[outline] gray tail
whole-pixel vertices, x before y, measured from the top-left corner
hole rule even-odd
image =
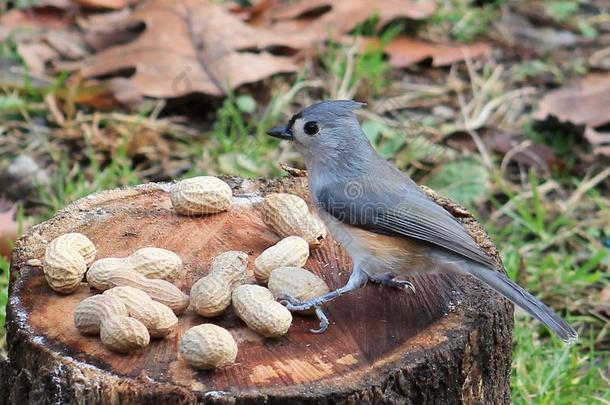
[[[545,324],[560,338],[567,343],[572,343],[578,339],[578,334],[572,327],[550,308],[512,281],[506,275],[482,266],[470,265],[468,268],[469,273],[481,281],[485,283],[537,319]]]

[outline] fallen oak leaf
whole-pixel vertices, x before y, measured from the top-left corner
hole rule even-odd
[[[393,20],[403,18],[418,20],[431,16],[436,8],[435,3],[429,1],[419,2],[407,0],[388,0],[366,1],[340,0],[301,0],[271,9],[267,17],[273,22],[272,27],[274,31],[290,34],[295,34],[295,39],[304,42],[308,42],[310,46],[314,43],[330,39],[337,39],[353,30],[359,25],[374,17],[378,17],[378,28],[383,27]]]
[[[143,23],[146,27],[142,34],[129,43],[109,48],[70,67],[77,67],[84,77],[106,76],[128,69],[136,69],[129,80],[141,94],[153,97],[176,97],[197,91],[211,95],[224,95],[231,89],[246,83],[255,82],[277,73],[296,71],[297,67],[289,57],[277,56],[266,51],[270,48],[290,45],[289,40],[267,30],[250,26],[229,12],[226,8],[211,1],[180,0],[172,3],[161,0],[152,0],[141,5],[125,22],[125,29]]]
[[[378,26],[382,27],[391,21],[400,18],[408,18],[416,20],[426,18],[432,15],[436,8],[435,3],[431,1],[389,0],[365,1],[341,0],[298,0],[272,9],[270,13],[271,18],[276,21],[306,19],[313,18],[333,30],[340,30],[344,33],[348,32],[371,17],[375,16],[379,18]]]
[[[77,0],[77,3],[84,7],[90,8],[101,9],[121,9],[125,7],[130,3],[133,3],[133,1],[130,2],[126,0]]]
[[[17,52],[31,72],[40,75],[44,74],[46,70],[46,64],[51,60],[58,57],[58,53],[50,46],[43,42],[32,41],[34,42],[26,42],[18,43],[16,47]]]
[[[592,151],[593,155],[610,157],[610,132],[605,132],[587,125],[585,129],[584,135],[587,140],[592,146]]]
[[[491,55],[491,48],[488,44],[481,42],[470,44],[444,44],[425,41],[404,36],[400,36],[387,43],[384,47],[384,51],[389,57],[389,61],[392,66],[399,68],[403,68],[423,61],[427,59],[432,59],[432,66],[437,67],[445,66],[468,59],[480,59]],[[362,47],[377,46],[381,46],[380,40],[376,38],[362,38]]]
[[[502,167],[513,161],[528,168],[532,168],[541,173],[550,174],[552,168],[563,168],[565,165],[563,161],[556,156],[553,149],[547,145],[534,143],[521,134],[499,132],[495,132],[489,136],[483,138],[484,145],[503,156]]]
[[[73,25],[75,20],[72,16],[67,16],[65,12],[59,9],[52,7],[38,7],[25,10],[19,9],[13,9],[5,13],[0,16],[0,26],[4,30],[12,30],[24,28],[37,29],[66,29]]]
[[[570,122],[577,125],[585,125],[593,127],[597,127],[610,122],[610,73],[605,73],[601,74],[595,73],[573,81],[562,87],[546,94],[539,104],[539,108],[535,115],[536,119],[543,120],[550,116],[554,116],[559,120],[563,122]]]

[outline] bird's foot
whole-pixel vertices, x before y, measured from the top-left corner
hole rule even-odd
[[[319,334],[324,333],[327,329],[329,325],[329,321],[328,318],[321,307],[317,307],[315,313],[319,320],[319,328],[317,329],[310,329],[310,332],[317,334]]]
[[[327,301],[320,297],[306,301],[300,301],[289,295],[282,295],[278,297],[279,302],[292,312],[300,312],[315,308],[315,313],[319,320],[320,321],[319,328],[309,330],[313,333],[319,334],[325,332],[329,325],[329,321],[321,306]]]
[[[395,288],[402,288],[400,289],[407,288],[413,292],[415,292],[415,288],[413,284],[409,281],[405,280],[396,280],[394,274],[388,273],[381,276],[373,277],[370,278],[371,281],[383,285]]]
[[[278,301],[283,305],[289,310],[293,312],[305,311],[310,309],[319,307],[325,303],[326,301],[320,297],[305,301],[300,301],[293,297],[287,294],[283,294],[278,297]]]

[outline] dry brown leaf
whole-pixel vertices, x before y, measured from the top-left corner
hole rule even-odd
[[[586,76],[570,83],[556,90],[549,92],[541,101],[536,116],[537,119],[545,119],[550,116],[554,116],[559,120],[564,122],[567,121],[577,125],[585,125],[593,127],[597,127],[610,122],[610,73],[595,73]]]
[[[365,1],[341,0],[298,0],[273,9],[270,14],[273,20],[303,20],[314,19],[326,28],[338,32],[345,33],[351,30],[361,23],[374,16],[379,17],[379,26],[383,26],[395,19],[402,18],[408,18],[417,20],[429,17],[436,9],[435,3],[431,1],[389,0]]]
[[[129,42],[134,37],[134,33],[124,29],[129,23],[129,19],[132,13],[130,9],[126,8],[118,11],[103,13],[99,13],[92,15],[87,19],[82,22],[85,28],[84,37],[88,46],[95,51],[99,51],[115,45]]]
[[[142,34],[129,43],[112,47],[84,60],[79,66],[84,77],[107,75],[133,68],[135,72],[130,80],[138,91],[147,96],[158,97],[178,97],[195,91],[213,95],[223,95],[230,89],[246,83],[255,82],[280,72],[294,72],[297,68],[290,58],[274,55],[266,51],[269,47],[281,45],[287,46],[287,39],[266,30],[249,26],[222,6],[209,1],[184,0],[172,2],[161,0],[152,0],[141,5],[125,22],[125,29],[144,22],[146,28]]]
[[[584,133],[585,137],[592,147],[592,151],[594,155],[610,157],[610,132],[604,132],[596,129],[592,127],[587,126]]]
[[[43,74],[46,69],[46,63],[51,60],[57,57],[58,53],[48,45],[42,42],[33,42],[29,43],[23,42],[25,43],[19,43],[16,48],[17,52],[31,71],[36,74]]]
[[[127,6],[129,2],[126,0],[76,0],[82,6],[90,8],[111,9],[119,9],[123,8]]]
[[[390,57],[389,61],[392,66],[400,68],[406,67],[428,59],[432,59],[432,65],[436,67],[445,66],[468,59],[479,59],[491,55],[491,48],[488,44],[480,42],[471,44],[445,44],[429,42],[403,36],[394,39],[387,44],[384,49],[385,53]],[[378,46],[380,42],[376,39],[361,38],[365,41],[362,42],[363,46]]]
[[[294,35],[295,41],[311,43],[331,39],[339,39],[342,35],[350,32],[360,24],[374,16],[379,18],[378,26],[382,27],[391,21],[400,18],[407,18],[417,20],[429,17],[435,10],[435,3],[431,1],[389,0],[365,1],[341,0],[301,0],[270,9],[269,17],[273,22],[273,30]]]
[[[585,126],[584,136],[591,145],[593,155],[610,157],[610,133],[600,128],[610,123],[610,73],[594,73],[571,82],[564,86],[547,94],[541,101],[538,110],[534,116],[542,121],[552,115],[560,121]]]
[[[67,16],[65,12],[55,8],[45,7],[43,8],[33,8],[25,10],[19,9],[13,9],[0,16],[0,26],[5,30],[13,30],[19,28],[48,29],[50,28],[59,29],[69,28],[74,22],[73,16]]]
[[[532,168],[541,173],[550,173],[553,167],[563,168],[564,162],[556,156],[553,149],[547,145],[534,143],[523,135],[499,132],[494,132],[491,136],[487,136],[483,139],[486,146],[508,159],[507,163],[513,161],[527,168]]]
[[[19,225],[15,219],[17,204],[13,205],[6,208],[8,204],[5,200],[0,200],[0,256],[10,258],[13,243],[17,238]]]

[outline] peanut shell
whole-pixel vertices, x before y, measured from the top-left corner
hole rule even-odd
[[[216,213],[225,211],[230,207],[232,200],[232,191],[229,185],[223,181],[213,176],[202,176],[182,180],[175,184],[169,197],[174,208],[179,214],[188,215],[196,215]]]
[[[92,334],[99,335],[102,320],[105,319],[122,316],[128,316],[128,310],[121,300],[115,297],[103,295],[95,295],[85,299],[79,303],[74,312],[74,322],[77,329],[84,334]]]
[[[256,285],[241,285],[234,290],[232,296],[232,301],[235,312],[246,324],[249,328],[266,337],[279,337],[286,334],[291,325],[292,320],[292,316],[289,310],[279,303],[275,301],[272,293],[264,287]]]
[[[213,324],[203,324],[189,329],[183,336],[180,343],[180,354],[184,361],[196,368],[203,369],[212,369],[226,366],[234,363],[237,355],[238,347],[232,335],[225,329]]]
[[[224,312],[231,303],[231,290],[228,284],[221,275],[212,273],[198,280],[191,288],[190,296],[196,313],[205,317],[212,317],[217,316]]]
[[[267,195],[262,205],[262,221],[281,237],[294,236],[298,236],[307,241],[311,248],[315,248],[319,246],[326,237],[326,229],[322,222],[312,215],[309,212],[306,202],[298,196],[284,193],[274,193]]]
[[[189,303],[189,297],[183,293],[179,288],[167,281],[156,279],[150,279],[145,277],[139,273],[129,270],[119,270],[111,273],[107,281],[107,285],[111,287],[129,286],[143,291],[149,295],[153,300],[161,303],[171,308],[176,315],[179,315],[185,311]]]
[[[304,266],[309,256],[309,245],[303,238],[296,236],[290,236],[283,239],[276,244],[263,251],[254,261],[254,274],[257,280],[262,283],[267,283],[271,272],[280,267],[284,267],[288,266],[295,267],[300,267]]]
[[[106,319],[102,322],[100,330],[100,337],[103,344],[107,346],[112,350],[121,353],[128,353],[142,348],[148,345],[150,340],[149,334],[145,326],[139,321],[130,317],[117,316]]]

